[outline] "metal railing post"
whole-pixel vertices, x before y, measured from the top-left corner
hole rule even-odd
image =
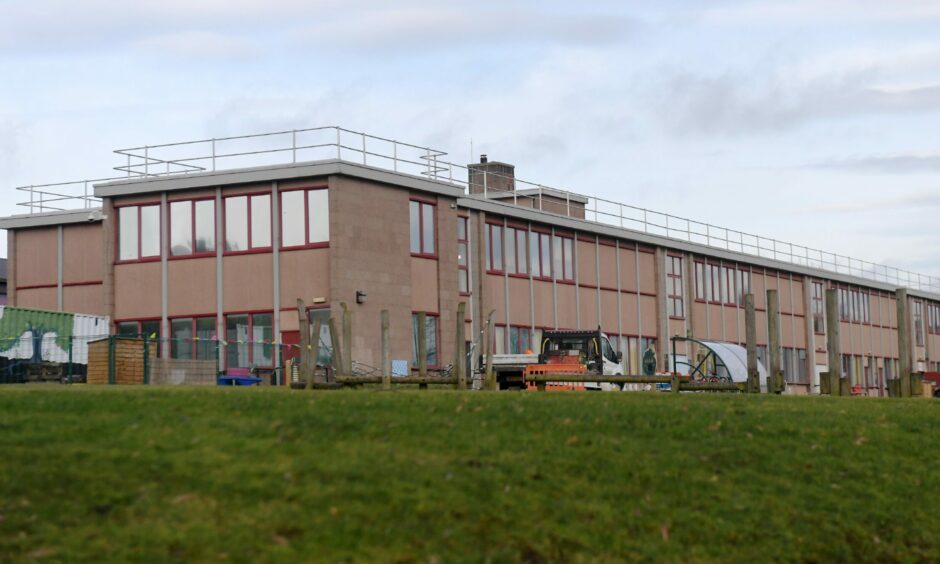
[[[362,139],[362,153],[363,165],[367,165],[367,155],[366,140],[366,136],[363,132],[361,135]]]
[[[149,147],[145,146],[144,151],[144,159],[145,171],[144,176],[147,177],[149,176]]]
[[[297,154],[296,133],[297,133],[295,129],[292,129],[292,164],[296,164],[297,160],[296,158]]]
[[[211,144],[211,152],[212,172],[216,171],[216,139],[212,137]]]
[[[393,171],[397,172],[398,170],[398,166],[397,145],[398,145],[397,141],[393,141]]]
[[[338,127],[336,127],[336,137],[337,155],[337,159],[341,161],[341,129]]]
[[[483,177],[484,197],[488,199],[488,173],[485,169],[483,172]]]

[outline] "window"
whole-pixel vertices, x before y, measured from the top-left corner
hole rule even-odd
[[[253,314],[230,314],[226,316],[227,364],[229,368],[236,367],[245,368],[257,366],[268,367],[273,366],[273,348],[271,343],[273,335],[273,315],[269,313],[255,313]]]
[[[806,350],[786,347],[782,347],[782,366],[787,383],[795,383],[804,384],[808,383],[806,365]]]
[[[435,238],[434,234],[435,220],[434,215],[435,207],[433,204],[412,200],[410,203],[410,249],[412,254],[416,255],[431,256],[435,256]]]
[[[464,217],[458,217],[457,225],[458,229],[457,237],[458,247],[457,260],[458,258],[458,284],[459,292],[463,295],[469,295],[469,260],[468,256],[469,248],[469,241],[468,237],[469,225],[468,218]]]
[[[682,258],[674,256],[666,256],[666,276],[667,312],[670,317],[680,318],[684,318],[684,311],[683,294]]]
[[[527,256],[528,249],[527,240],[527,231],[522,229],[507,227],[505,231],[506,237],[506,269],[509,274],[522,275],[529,275]]]
[[[525,354],[530,350],[534,351],[531,336],[531,331],[529,327],[509,326],[509,352],[512,354]]]
[[[870,312],[870,296],[866,291],[856,288],[852,289],[848,288],[838,288],[840,320],[843,321],[870,324],[871,319]]]
[[[331,337],[329,329],[330,309],[326,308],[308,309],[309,328],[312,333],[315,320],[319,319],[321,324],[319,335],[319,346],[317,363],[323,366],[332,364],[332,346]]]
[[[118,221],[119,247],[118,256],[120,261],[129,261],[160,257],[160,205],[156,205],[130,206],[118,208]]]
[[[240,252],[259,249],[266,249],[271,247],[271,209],[270,194],[259,194],[248,196],[235,196],[225,198],[225,250],[229,252]]]
[[[161,321],[157,319],[134,321],[123,321],[115,323],[115,334],[121,336],[140,338],[146,338],[155,343],[159,343],[161,330]],[[159,356],[161,354],[159,345],[154,345],[152,350]]]
[[[740,269],[737,271],[736,304],[744,307],[746,295],[751,292],[751,272]]]
[[[530,251],[529,253],[532,275],[537,278],[546,279],[550,279],[552,275],[551,264],[551,235],[547,233],[535,232],[533,231],[529,238]]]
[[[438,366],[438,316],[431,314],[425,314],[425,330],[426,352],[426,365],[430,367],[434,367]],[[418,322],[420,316],[416,313],[412,313],[413,343],[413,366],[418,366],[418,331],[419,327]]]
[[[751,292],[751,274],[747,267],[714,265],[706,262],[696,262],[694,266],[695,282],[695,300],[711,303],[744,306],[746,295]]]
[[[170,256],[183,256],[214,253],[215,249],[215,202],[211,200],[198,200],[196,201],[174,201],[169,204],[170,212]]]
[[[924,346],[923,314],[923,302],[919,301],[913,301],[912,303],[915,338],[916,346],[920,347]]]
[[[314,245],[321,246],[329,241],[329,213],[328,190],[323,189],[285,191],[280,194],[281,202],[280,210],[281,216],[280,224],[282,248],[302,247]]]
[[[179,359],[215,360],[217,356],[216,321],[214,315],[195,318],[178,318],[170,320],[170,358]]]
[[[503,228],[501,225],[487,224],[485,229],[486,265],[487,271],[499,273],[503,271]]]
[[[127,322],[120,322],[116,323],[116,335],[122,336],[137,337],[140,333],[139,329],[138,322],[134,321]]]
[[[928,319],[928,332],[931,334],[940,334],[940,305],[932,303],[927,305]]]
[[[493,354],[506,354],[506,327],[502,325],[494,325],[494,339]]]
[[[818,334],[825,334],[825,315],[824,288],[822,282],[812,282],[812,293],[811,300],[814,332]]]
[[[556,235],[553,238],[553,246],[552,251],[554,272],[557,279],[565,281],[574,281],[574,275],[573,259],[574,255],[574,238]]]

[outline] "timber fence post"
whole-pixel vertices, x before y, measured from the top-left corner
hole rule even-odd
[[[307,315],[305,302],[298,297],[297,302],[298,319],[300,335],[300,352],[301,376],[304,380],[305,389],[310,390],[313,386],[312,372],[309,368],[310,357],[309,352],[310,343],[309,320]]]
[[[841,376],[841,358],[840,325],[838,289],[826,289],[826,323],[829,385],[829,394],[833,396],[840,396],[842,391]]]
[[[485,389],[492,390],[498,390],[498,383],[496,382],[492,364],[493,352],[494,347],[491,343],[492,337],[492,328],[493,324],[492,320],[495,310],[491,310],[487,317],[484,335],[485,367]]]
[[[745,322],[746,342],[747,364],[747,376],[746,391],[749,393],[760,393],[760,385],[756,343],[756,318],[754,294],[749,292],[745,297]]]
[[[426,313],[422,312],[417,314],[417,352],[418,358],[417,360],[419,377],[423,379],[427,377],[427,356]],[[419,383],[419,389],[427,389],[427,383]]]
[[[390,323],[388,310],[381,310],[381,325],[382,369],[382,381],[383,389],[387,390],[391,389],[391,365],[390,352],[389,329]]]
[[[308,349],[307,353],[309,358],[305,363],[308,371],[307,373],[310,381],[317,381],[316,369],[319,357],[320,341],[320,334],[322,326],[322,322],[318,317],[314,322],[308,341],[313,341],[308,344]]]
[[[455,351],[454,374],[456,378],[456,388],[462,390],[466,390],[466,346],[464,333],[466,320],[465,319],[466,302],[459,302],[457,310],[457,315],[455,337]]]
[[[334,377],[343,373],[344,367],[342,349],[339,333],[336,326],[336,320],[331,316],[328,323],[330,332],[332,347],[332,357],[331,362],[333,369]]]
[[[340,303],[343,313],[343,352],[344,370],[345,374],[351,376],[353,372],[352,367],[353,363],[352,356],[352,315],[344,301]]]

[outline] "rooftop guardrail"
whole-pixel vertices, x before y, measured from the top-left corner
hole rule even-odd
[[[444,151],[333,126],[329,126],[143,146],[114,150],[123,162],[114,168],[124,176],[55,184],[24,186],[16,189],[29,193],[29,200],[19,203],[31,213],[98,206],[101,201],[92,194],[92,184],[113,180],[160,177],[268,165],[286,165],[331,159],[336,159],[443,182],[468,190],[471,179],[469,167],[446,161]],[[744,232],[661,212],[513,178],[515,190],[511,192],[490,190],[504,177],[490,170],[482,173],[482,195],[487,198],[495,197],[565,217],[583,211],[584,219],[601,224],[698,244],[709,247],[940,294],[940,278]]]

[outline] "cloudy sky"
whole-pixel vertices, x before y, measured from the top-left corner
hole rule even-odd
[[[536,2],[479,0],[443,2],[356,0],[175,0],[147,1],[0,0],[0,177],[4,191],[0,214],[16,213],[14,186],[113,176],[114,148],[322,125],[338,125],[445,150],[460,164],[471,160],[470,149],[515,164],[520,178],[927,273],[940,274],[940,69],[940,4],[934,0],[642,1]]]

